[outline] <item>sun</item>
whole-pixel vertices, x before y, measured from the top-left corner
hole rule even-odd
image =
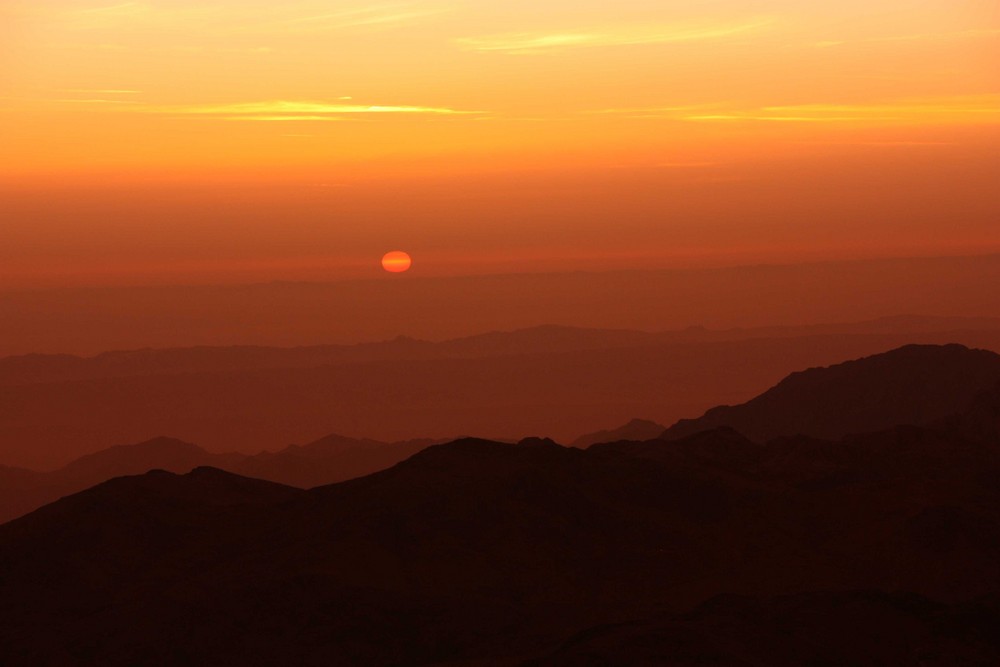
[[[381,262],[383,269],[389,272],[396,273],[404,272],[410,269],[412,262],[411,258],[407,253],[400,251],[392,251],[385,254],[382,258]]]

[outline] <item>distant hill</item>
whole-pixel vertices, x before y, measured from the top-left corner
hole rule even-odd
[[[666,427],[656,422],[642,419],[634,419],[615,429],[603,430],[583,435],[572,442],[571,447],[586,448],[594,444],[624,440],[642,441],[657,438],[663,433]]]
[[[241,455],[212,455],[196,445],[172,438],[159,437],[137,444],[116,446],[77,459],[58,471],[58,477],[68,480],[97,480],[102,481],[115,477],[140,474],[153,469],[161,469],[174,472],[187,472],[197,467],[213,465],[220,466],[231,465],[245,457]]]
[[[4,323],[0,355],[48,352],[95,354],[103,351],[202,345],[302,346],[319,343],[387,340],[401,334],[424,340],[446,340],[499,329],[523,329],[544,323],[587,328],[659,331],[699,324],[714,330],[788,323],[794,325],[869,319],[901,313],[977,316],[1000,314],[1000,292],[988,288],[1000,282],[1000,254],[972,256],[876,259],[708,268],[647,269],[434,277],[411,274],[405,282],[380,280],[317,282],[280,281],[256,284],[77,288],[0,291],[0,322]],[[618,423],[643,412],[631,412],[605,423]]]
[[[302,488],[310,488],[342,481],[366,475],[390,467],[427,447],[442,442],[434,439],[420,439],[391,443],[332,435],[303,446],[292,445],[276,453],[265,452],[252,456],[244,457],[223,468],[239,474],[273,481]]]
[[[970,349],[960,345],[909,345],[888,352],[824,368],[816,368],[794,373],[763,394],[743,404],[712,408],[698,419],[682,420],[667,429],[663,437],[672,439],[723,426],[730,427],[755,440],[763,442],[780,436],[807,435],[819,438],[838,438],[848,434],[879,430],[902,424],[926,424],[964,410],[976,395],[1000,382],[1000,355],[986,350]]]
[[[364,345],[299,348],[199,348],[114,352],[91,358],[32,356],[0,359],[0,463],[33,469],[53,469],[114,443],[138,442],[167,433],[213,452],[254,452],[291,442],[310,442],[330,432],[347,432],[386,442],[469,433],[505,440],[540,434],[564,443],[639,415],[668,425],[722,403],[735,405],[754,397],[793,371],[873,354],[908,343],[958,343],[1000,351],[1000,325],[981,319],[901,317],[853,324],[717,331],[695,328],[655,333],[551,327],[487,334],[437,343],[404,339]]]
[[[0,358],[0,386],[109,378],[255,370],[303,368],[382,361],[473,358],[513,354],[530,354],[637,346],[653,342],[660,338],[686,338],[683,333],[655,334],[638,331],[593,329],[560,326],[539,326],[521,330],[492,332],[440,342],[425,341],[402,336],[386,341],[348,345],[324,345],[293,347],[230,346],[148,349],[106,352],[90,357],[60,354],[32,354]],[[995,328],[1000,330],[1000,319]]]
[[[909,316],[886,317],[863,322],[799,326],[776,326],[714,330],[696,326],[676,330],[655,332],[545,325],[510,331],[497,331],[437,342],[401,336],[391,340],[350,345],[321,345],[290,347],[246,346],[207,346],[111,351],[88,357],[65,354],[34,354],[0,357],[0,386],[130,377],[298,368],[386,361],[475,358],[635,347],[671,343],[721,342],[761,338],[792,338],[804,336],[914,334],[948,332],[1000,331],[1000,318]]]

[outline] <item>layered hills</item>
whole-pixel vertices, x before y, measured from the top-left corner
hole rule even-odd
[[[82,457],[57,470],[46,472],[0,467],[0,523],[15,518],[64,496],[120,476],[141,474],[153,469],[185,474],[198,467],[214,467],[250,477],[302,488],[309,488],[354,478],[384,469],[435,443],[429,439],[390,443],[331,435],[304,446],[292,445],[276,452],[265,451],[254,455],[235,453],[211,453],[194,444],[167,437],[160,437],[132,445],[120,445]]]
[[[852,324],[715,331],[698,328],[653,333],[633,331],[543,327],[436,342],[401,339],[365,345],[293,348],[211,347],[114,352],[86,358],[38,355],[0,359],[0,462],[23,468],[51,470],[115,444],[142,442],[163,433],[213,451],[252,454],[316,440],[332,432],[387,442],[474,434],[507,441],[540,434],[566,443],[638,416],[666,426],[722,403],[737,404],[749,400],[794,371],[873,354],[908,343],[957,343],[1000,351],[1000,321],[991,319],[899,317]],[[623,437],[650,437],[648,433],[626,433]]]
[[[967,404],[942,417],[959,386],[943,392],[939,384],[974,357],[984,369],[993,362],[979,351],[947,347],[932,351],[907,348],[826,370],[839,380],[826,384],[830,405],[865,367],[877,378],[910,368],[899,394],[924,406],[919,424],[900,422],[897,402],[885,401],[884,428],[829,438],[792,434],[759,442],[726,425],[675,439],[610,442],[579,450],[537,438],[513,444],[471,438],[428,447],[385,471],[306,491],[203,467],[182,475],[161,471],[113,479],[0,526],[0,661],[4,664],[250,664],[683,664],[755,665],[848,664],[994,664],[1000,657],[996,631],[1000,626],[1000,385],[967,389]]]

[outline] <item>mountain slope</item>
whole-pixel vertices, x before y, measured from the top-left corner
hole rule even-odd
[[[385,469],[435,443],[430,439],[391,443],[329,435],[315,442],[301,446],[293,445],[276,452],[263,452],[252,456],[236,453],[218,454],[208,452],[196,445],[175,439],[162,437],[132,445],[119,445],[82,457],[55,471],[43,473],[27,470],[0,467],[0,523],[14,519],[66,495],[78,492],[116,477],[138,475],[156,469],[183,474],[200,467],[215,467],[240,475],[302,488],[308,488],[343,481]]]
[[[161,437],[133,445],[119,445],[80,458],[54,472],[20,471],[16,480],[0,472],[0,523],[13,519],[66,495],[74,493],[116,477],[141,474],[153,469],[161,469],[173,472],[185,473],[200,466],[219,465],[225,466],[244,458],[239,455],[219,455],[211,454],[193,444],[170,438]]]
[[[1000,382],[1000,355],[986,350],[971,349],[954,344],[938,346],[909,345],[884,353],[824,368],[815,368],[792,374],[768,391],[741,405],[713,407],[698,419],[681,420],[665,431],[664,437],[671,439],[722,426],[730,427],[759,442],[781,436],[802,434],[820,438],[838,438],[847,434],[878,430],[901,424],[926,424],[963,410],[977,394]]]

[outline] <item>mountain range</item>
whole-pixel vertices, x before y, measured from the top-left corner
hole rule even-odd
[[[0,357],[42,351],[92,355],[109,350],[242,344],[274,347],[385,340],[403,333],[418,339],[438,341],[503,329],[524,329],[542,323],[596,329],[670,330],[698,323],[714,330],[866,320],[890,314],[928,313],[970,317],[1000,314],[1000,294],[986,287],[1000,283],[1000,253],[973,256],[882,258],[816,262],[805,259],[795,264],[661,269],[636,265],[629,270],[563,271],[454,276],[408,275],[405,282],[379,279],[320,282],[280,281],[250,284],[115,286],[0,290],[0,321],[5,325],[0,339]],[[909,342],[948,342],[903,340],[882,349]]]
[[[52,471],[78,458],[118,444],[142,442],[160,433],[198,444],[213,453],[236,452],[250,454],[317,440],[332,432],[386,442],[474,434],[507,441],[542,434],[564,443],[637,417],[667,425],[702,413],[718,403],[738,404],[754,397],[792,372],[877,353],[908,343],[956,343],[1000,351],[1000,319],[900,317],[853,324],[712,331],[698,328],[656,333],[552,327],[493,333],[438,343],[405,339],[356,346],[189,348],[106,353],[92,358],[37,355],[0,359],[0,461],[10,466]]]
[[[470,438],[429,446],[380,473],[305,490],[201,466],[183,475],[160,470],[109,480],[0,526],[0,664],[487,665],[667,664],[770,665],[988,665],[1000,660],[1000,380],[988,377],[998,355],[964,347],[907,347],[787,379],[797,390],[777,394],[789,412],[781,425],[773,398],[740,411],[781,432],[776,438],[747,437],[729,424],[685,435],[568,448],[538,437],[513,444]],[[878,424],[875,429],[828,437],[800,432],[829,426],[808,410],[817,402],[831,406],[846,424]],[[859,387],[871,386],[879,401],[844,401]],[[954,380],[976,368],[967,387]]]

